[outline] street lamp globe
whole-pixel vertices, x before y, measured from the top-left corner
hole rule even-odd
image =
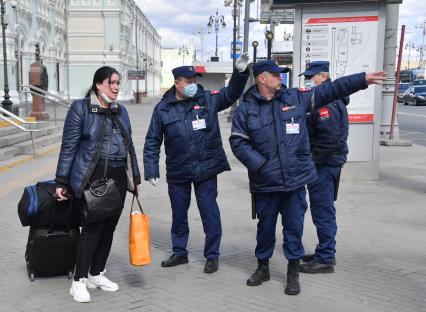
[[[265,35],[266,37],[266,39],[271,40],[272,40],[274,36],[272,32],[270,31],[266,31]]]

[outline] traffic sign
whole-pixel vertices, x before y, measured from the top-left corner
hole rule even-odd
[[[235,44],[236,51],[235,58],[237,58],[241,55],[242,49],[242,42],[240,41],[236,41]],[[231,42],[231,49],[230,58],[233,59],[233,42]]]

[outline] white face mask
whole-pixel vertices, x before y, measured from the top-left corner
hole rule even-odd
[[[305,79],[304,82],[304,86],[307,88],[313,88],[315,85],[314,81],[311,79]]]
[[[101,91],[99,91],[99,94],[105,102],[105,103],[110,104],[114,102],[112,99],[111,99]]]

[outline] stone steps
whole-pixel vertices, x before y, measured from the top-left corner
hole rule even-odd
[[[22,131],[14,127],[6,127],[0,129],[0,162],[17,156],[26,154],[31,155],[33,154],[33,146],[31,138],[31,133]],[[41,148],[50,145],[60,143],[62,139],[63,126],[55,126],[50,123],[38,123],[38,124],[33,127],[41,130],[33,133],[34,137],[34,143],[36,151]]]

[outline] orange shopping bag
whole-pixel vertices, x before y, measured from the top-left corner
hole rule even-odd
[[[149,218],[144,212],[137,196],[134,196],[132,202],[130,214],[129,241],[129,246],[130,264],[137,266],[142,266],[151,263],[150,248],[149,223]],[[134,210],[135,197],[140,209]]]

